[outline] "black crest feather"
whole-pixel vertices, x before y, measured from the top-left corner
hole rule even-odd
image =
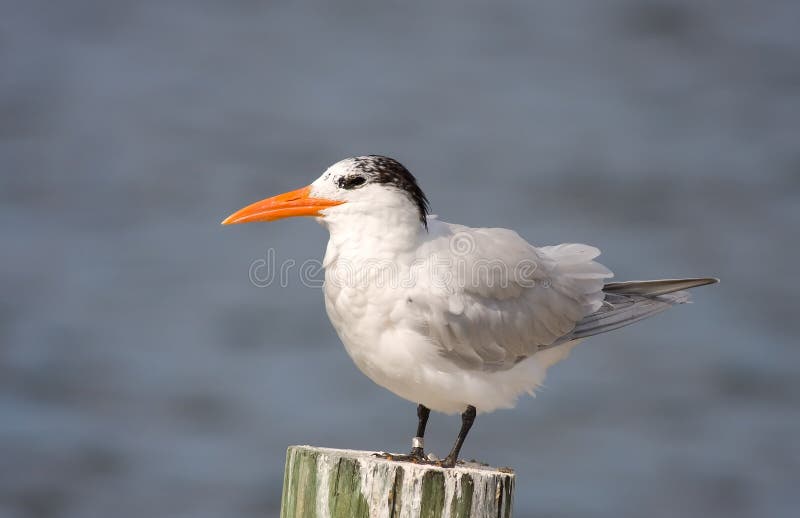
[[[422,224],[427,230],[427,216],[429,212],[429,202],[417,182],[415,177],[400,163],[396,160],[385,156],[375,155],[353,157],[357,169],[369,176],[369,182],[389,184],[405,192],[416,206],[419,212],[419,217]]]

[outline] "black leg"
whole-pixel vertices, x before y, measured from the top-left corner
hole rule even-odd
[[[421,404],[419,404],[417,408],[418,424],[416,435],[412,442],[412,448],[409,455],[413,457],[417,457],[424,460],[424,443],[423,441],[427,423],[430,413],[430,409]]]
[[[463,445],[465,439],[475,420],[476,414],[476,408],[469,404],[462,415],[462,425],[456,440],[449,454],[441,463],[441,467],[454,467],[458,459],[458,456]]]
[[[405,461],[420,463],[426,462],[426,458],[424,454],[424,436],[428,419],[431,410],[420,403],[417,408],[418,424],[416,436],[412,440],[412,447],[410,453],[406,455],[393,454],[387,453],[376,453],[375,455],[388,460]]]

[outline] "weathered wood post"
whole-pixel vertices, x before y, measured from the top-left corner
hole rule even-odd
[[[287,453],[282,499],[281,518],[473,518],[494,517],[509,518],[511,514],[514,475],[512,470],[492,468],[473,463],[449,469],[381,459],[369,452],[300,446],[290,446]]]

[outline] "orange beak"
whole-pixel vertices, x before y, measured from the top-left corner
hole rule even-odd
[[[232,214],[222,221],[222,225],[245,223],[263,221],[271,221],[288,217],[303,216],[322,216],[320,212],[324,209],[344,203],[340,201],[309,197],[310,185],[302,188],[259,201],[243,208]]]

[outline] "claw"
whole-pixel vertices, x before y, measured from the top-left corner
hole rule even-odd
[[[454,468],[459,462],[454,458],[449,456],[444,459],[439,459],[433,455],[425,456],[422,451],[413,451],[408,454],[397,454],[382,452],[374,453],[373,456],[390,461],[399,462],[410,462],[416,464],[434,466],[444,468]]]
[[[436,464],[441,468],[448,469],[457,467],[459,463],[460,463],[464,464],[460,461],[440,461]]]
[[[374,453],[373,455],[379,458],[391,461],[410,462],[420,464],[426,464],[430,463],[426,458],[422,449],[420,448],[413,448],[409,454],[397,454],[382,452]]]

